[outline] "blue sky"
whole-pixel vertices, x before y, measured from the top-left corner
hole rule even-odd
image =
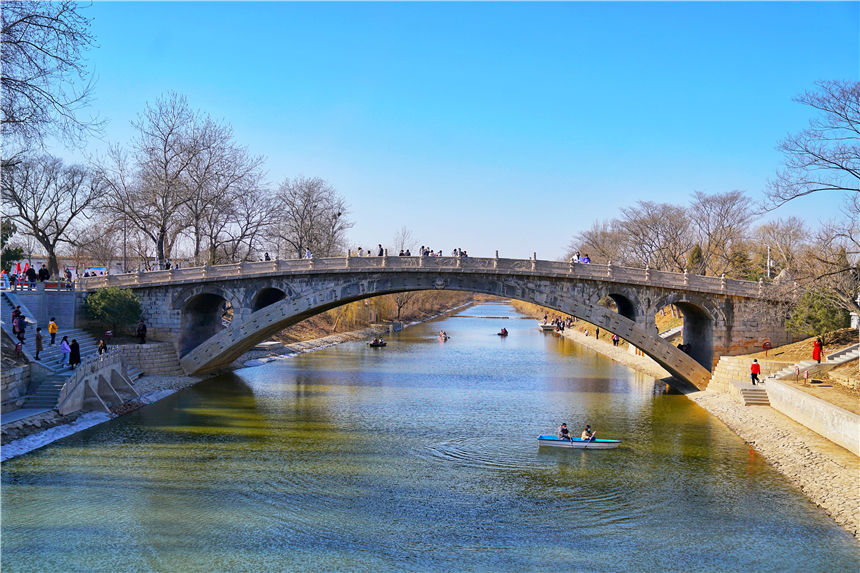
[[[805,128],[811,112],[791,99],[822,79],[860,80],[860,3],[106,3],[98,2],[83,10],[91,19],[98,46],[87,54],[96,75],[94,108],[108,121],[103,141],[126,143],[134,136],[130,123],[146,105],[171,89],[187,96],[191,105],[233,125],[238,141],[264,157],[273,186],[289,175],[321,176],[335,186],[351,206],[353,244],[390,243],[400,226],[410,228],[419,242],[447,252],[458,246],[477,256],[527,257],[535,250],[540,258],[562,257],[573,235],[599,219],[616,217],[621,207],[640,199],[686,205],[693,191],[718,192],[741,189],[757,200],[782,159],[775,147],[782,136]],[[781,208],[774,216],[802,215],[813,225],[838,211],[839,197],[818,196]],[[105,142],[92,140],[88,152],[101,152]],[[73,159],[75,150],[58,151]]]

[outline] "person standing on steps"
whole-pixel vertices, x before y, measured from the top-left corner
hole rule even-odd
[[[823,343],[821,338],[817,337],[813,345],[813,360],[817,361],[817,363],[821,364],[821,358],[823,350]]]
[[[81,364],[80,347],[76,339],[72,339],[70,346],[69,362],[70,367],[74,369],[77,365]]]
[[[35,341],[35,358],[37,361],[40,360],[39,354],[43,349],[43,336],[41,332],[42,330],[39,326],[36,330]]]
[[[760,371],[761,373],[760,365],[757,361],[757,359],[754,359],[751,365],[750,370],[751,374],[750,375],[753,387],[759,379]]]
[[[69,357],[71,350],[68,340],[67,336],[64,336],[61,341],[60,345],[60,349],[63,356],[61,366],[66,367],[69,363]]]
[[[58,331],[58,327],[53,316],[50,320],[48,327],[48,331],[50,335],[50,343],[52,346],[55,342],[55,338]]]
[[[136,333],[140,340],[139,344],[145,344],[146,340],[147,328],[143,320],[141,320],[138,325]]]

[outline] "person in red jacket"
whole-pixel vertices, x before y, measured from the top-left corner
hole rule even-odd
[[[823,344],[821,338],[817,337],[816,341],[814,342],[813,351],[813,360],[817,361],[820,365],[821,361],[821,357],[823,348]]]
[[[760,365],[758,364],[757,359],[754,359],[750,369],[751,375],[750,373],[752,385],[755,385],[759,378],[758,378],[761,371]]]

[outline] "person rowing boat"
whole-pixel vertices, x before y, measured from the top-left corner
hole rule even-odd
[[[566,424],[567,423],[562,423],[558,431],[558,439],[564,440],[571,441],[571,436]]]
[[[597,433],[591,430],[590,425],[586,425],[585,429],[583,431],[581,436],[581,440],[586,441],[594,441]]]

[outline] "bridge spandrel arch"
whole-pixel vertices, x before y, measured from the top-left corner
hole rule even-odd
[[[656,298],[651,310],[655,313],[669,305],[674,305],[680,310],[683,316],[683,341],[685,345],[689,345],[689,355],[709,370],[713,370],[719,357],[715,352],[715,341],[721,332],[725,332],[725,326],[727,322],[725,313],[716,300],[693,293],[673,292]]]
[[[263,307],[211,337],[182,357],[182,365],[187,372],[194,373],[226,366],[248,349],[283,329],[313,315],[350,302],[379,295],[405,291],[436,290],[458,290],[502,296],[550,307],[577,316],[630,341],[675,375],[701,388],[707,384],[709,372],[682,352],[644,329],[634,321],[601,306],[587,302],[575,289],[561,289],[557,280],[536,278],[521,282],[511,277],[489,275],[446,276],[435,273],[413,272],[391,277],[370,276],[359,284],[353,279],[342,277],[317,284],[317,288]]]

